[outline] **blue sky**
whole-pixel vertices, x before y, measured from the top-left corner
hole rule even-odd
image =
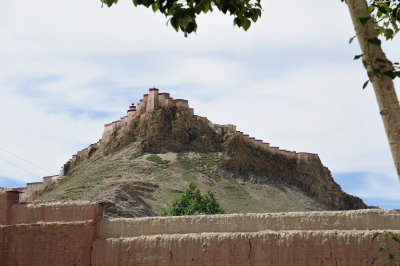
[[[360,51],[357,43],[348,44],[348,39],[354,35],[346,6],[338,0],[309,0],[306,7],[302,1],[289,0],[284,3],[263,0],[264,16],[246,32],[233,27],[232,17],[215,14],[208,14],[199,18],[198,32],[187,38],[166,25],[166,18],[144,8],[135,8],[130,1],[122,1],[113,8],[102,8],[99,1],[62,0],[55,2],[49,0],[27,1],[0,1],[0,120],[2,124],[0,132],[0,147],[42,167],[35,167],[0,149],[0,186],[21,186],[26,182],[40,181],[42,176],[58,173],[62,165],[77,151],[97,141],[101,136],[103,125],[122,116],[132,101],[137,102],[150,87],[157,87],[162,91],[170,92],[172,97],[188,99],[196,114],[208,117],[213,123],[237,125],[238,129],[283,149],[317,153],[345,191],[360,197],[368,204],[388,208],[400,208],[400,183],[397,178],[375,98],[371,86],[363,91],[361,87],[367,76],[360,62],[351,60]],[[383,45],[389,59],[400,61],[400,40]],[[26,171],[16,167],[5,160],[16,163]]]

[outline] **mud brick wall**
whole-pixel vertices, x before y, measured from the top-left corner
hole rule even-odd
[[[95,226],[91,223],[87,222],[73,222],[71,223],[53,223],[31,224],[4,225],[0,226],[0,265],[28,265],[32,266],[53,265],[90,265],[91,244],[93,239]]]
[[[377,260],[381,255],[379,251],[379,244],[370,242],[374,231],[283,231],[279,232],[273,231],[262,231],[251,233],[213,233],[145,236],[130,238],[97,239],[93,244],[92,265],[228,265],[323,265],[347,265],[356,266],[377,264]]]

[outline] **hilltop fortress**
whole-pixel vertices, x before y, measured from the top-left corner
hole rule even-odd
[[[266,152],[282,155],[288,158],[308,162],[321,162],[318,154],[302,152],[289,151],[272,146],[268,143],[262,141],[236,130],[236,126],[232,125],[220,125],[211,123],[206,117],[195,115],[193,109],[189,107],[188,100],[180,99],[173,99],[169,93],[161,93],[155,88],[150,88],[148,94],[143,94],[143,99],[140,100],[136,107],[133,102],[127,111],[127,115],[120,119],[104,125],[104,130],[101,139],[97,142],[90,145],[86,148],[74,154],[70,160],[62,166],[59,175],[49,176],[43,177],[43,182],[37,182],[27,183],[25,187],[21,187],[12,189],[20,192],[20,200],[22,201],[26,199],[36,191],[40,190],[50,183],[57,182],[63,178],[69,167],[77,162],[82,161],[99,148],[100,143],[107,142],[114,132],[127,126],[133,119],[145,119],[147,115],[158,109],[165,108],[175,108],[187,111],[195,118],[204,122],[217,133],[224,131],[237,136],[243,139],[243,141],[255,148],[258,148]]]

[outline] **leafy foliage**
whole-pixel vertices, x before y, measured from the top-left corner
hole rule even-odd
[[[369,11],[367,15],[358,18],[360,26],[364,27],[368,21],[371,21],[377,33],[377,37],[383,37],[387,41],[393,39],[400,29],[400,0],[368,0]],[[376,67],[373,69],[376,75],[384,75],[391,78],[391,79],[400,78],[400,67],[398,62],[393,63],[393,66],[381,58],[376,58],[375,62],[368,62]],[[378,38],[368,39],[368,45],[381,45],[381,40]],[[367,53],[360,55],[355,55],[354,60],[360,59],[365,55],[372,61],[370,55]],[[364,90],[370,81],[368,79],[363,85]],[[356,36],[353,36],[349,42],[351,43]],[[369,47],[366,51],[370,51]],[[345,2],[345,0],[340,1]]]
[[[399,32],[400,20],[400,6],[399,8],[400,0],[389,0],[391,1],[383,0],[369,0],[369,9],[371,13],[371,17],[374,21],[375,26],[378,34],[378,36],[384,36],[388,40],[392,39]],[[366,17],[365,20],[369,20],[369,17]]]
[[[209,190],[203,195],[201,195],[200,191],[195,184],[191,182],[185,192],[173,201],[169,206],[167,210],[162,211],[161,216],[180,216],[184,215],[207,214],[223,214],[224,210],[220,206],[215,197],[213,191]]]
[[[373,235],[372,242],[377,241],[380,236],[384,236],[384,240],[379,244],[379,251],[384,253],[383,257],[379,258],[378,263],[379,261],[382,265],[383,264],[389,263],[391,265],[399,265],[400,263],[400,252],[392,251],[391,246],[393,244],[399,244],[400,246],[400,241],[398,237],[394,235],[394,233],[389,231],[385,231],[383,232],[377,233]]]
[[[171,25],[176,31],[180,30],[184,32],[185,36],[197,30],[197,24],[196,19],[198,15],[217,9],[226,14],[228,13],[234,17],[233,24],[244,29],[246,31],[251,27],[251,21],[256,22],[260,18],[262,13],[261,0],[133,0],[133,4],[136,6],[142,5],[148,8],[151,7],[154,12],[160,12],[166,16]],[[99,0],[104,4],[110,7],[118,2],[118,0]]]

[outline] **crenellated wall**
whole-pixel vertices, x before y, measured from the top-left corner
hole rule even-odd
[[[379,251],[379,243],[384,238],[379,238],[376,242],[371,241],[375,233],[388,230],[400,236],[400,210],[384,210],[374,209],[351,211],[244,214],[204,215],[191,216],[102,219],[102,205],[85,202],[77,202],[50,204],[18,204],[18,191],[0,192],[0,265],[7,265],[284,265],[376,265],[379,258],[383,256]]]
[[[127,115],[122,117],[120,119],[104,125],[104,129],[101,140],[74,154],[68,162],[64,164],[60,171],[59,175],[50,177],[44,177],[43,182],[28,183],[26,188],[15,188],[15,190],[22,192],[20,196],[21,200],[27,199],[33,193],[54,182],[57,182],[61,179],[71,166],[75,165],[79,162],[87,159],[90,154],[97,149],[102,141],[107,141],[114,132],[128,125],[129,122],[137,118],[145,118],[145,114],[159,108],[167,108],[174,107],[186,110],[192,114],[194,118],[206,122],[215,132],[220,133],[225,132],[230,134],[234,134],[253,147],[268,152],[285,156],[290,159],[294,159],[300,161],[321,163],[318,154],[290,151],[285,150],[278,147],[271,147],[270,144],[249,136],[240,131],[236,131],[236,126],[232,125],[219,125],[211,123],[206,117],[202,117],[194,114],[194,110],[190,108],[187,100],[181,99],[173,99],[169,93],[159,93],[159,90],[155,88],[150,88],[148,94],[144,94],[143,99],[141,99],[136,107],[133,102],[127,111]]]

